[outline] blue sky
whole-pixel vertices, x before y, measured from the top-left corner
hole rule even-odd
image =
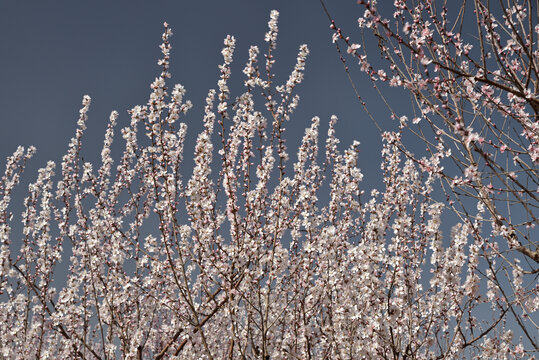
[[[248,46],[258,45],[264,54],[266,47],[263,40],[271,8],[280,11],[276,72],[278,80],[285,81],[293,67],[299,45],[306,42],[312,52],[307,60],[305,80],[297,92],[302,98],[296,114],[288,125],[289,151],[295,155],[295,141],[299,141],[312,116],[320,116],[324,135],[331,114],[336,114],[340,119],[337,130],[344,148],[357,138],[362,144],[362,168],[366,174],[367,182],[379,180],[380,138],[376,129],[364,113],[354,96],[331,40],[331,32],[328,21],[319,2],[314,0],[262,1],[233,0],[229,1],[87,1],[5,1],[0,3],[0,45],[3,54],[0,58],[0,155],[3,160],[20,145],[36,145],[38,152],[28,169],[26,180],[32,179],[36,169],[45,165],[47,160],[59,162],[75,129],[82,96],[87,93],[92,99],[84,151],[85,160],[97,162],[109,114],[113,109],[120,112],[119,129],[129,123],[128,108],[146,103],[150,91],[149,85],[159,71],[156,62],[160,55],[159,48],[163,21],[167,21],[173,29],[171,70],[172,76],[170,84],[181,83],[187,88],[187,97],[195,104],[186,119],[193,139],[200,129],[205,96],[209,88],[216,88],[223,39],[228,34],[235,35],[237,43],[231,83],[232,96],[238,96],[243,89],[243,75],[241,71],[247,59]],[[351,31],[358,29],[356,20],[362,11],[355,1],[327,1],[328,8],[343,27]],[[372,93],[370,81],[358,75],[357,80],[365,95]],[[380,115],[388,119],[380,106]],[[186,147],[188,155],[193,148]]]

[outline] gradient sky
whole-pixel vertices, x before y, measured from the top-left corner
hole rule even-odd
[[[50,160],[60,162],[74,131],[82,97],[87,93],[92,99],[83,152],[86,161],[98,162],[108,116],[113,109],[119,111],[118,130],[129,124],[129,116],[126,111],[136,105],[146,104],[150,90],[149,85],[161,69],[155,64],[160,55],[159,47],[164,20],[168,22],[173,30],[171,68],[172,78],[169,84],[180,83],[187,88],[187,97],[195,105],[186,118],[192,140],[200,130],[205,96],[209,88],[216,88],[219,72],[217,66],[223,61],[220,53],[225,35],[230,34],[236,36],[237,44],[231,82],[232,96],[238,96],[243,89],[244,76],[241,72],[247,59],[249,45],[259,45],[262,55],[266,50],[264,37],[271,8],[280,11],[276,72],[278,80],[285,81],[294,66],[299,45],[306,42],[312,52],[307,60],[305,80],[297,92],[301,97],[300,106],[288,127],[289,153],[295,156],[297,143],[314,115],[320,116],[323,142],[330,116],[335,113],[340,119],[337,129],[344,149],[356,138],[362,143],[361,166],[366,176],[366,187],[379,181],[380,139],[378,132],[361,108],[353,93],[332,43],[328,20],[317,0],[288,0],[254,1],[250,0],[202,1],[159,0],[89,1],[53,1],[0,1],[0,109],[0,156],[3,160],[19,146],[35,145],[38,150],[23,179],[23,184],[35,179],[36,170]],[[357,18],[362,11],[355,1],[329,1],[327,6],[342,28],[357,32]],[[359,73],[356,79],[365,97],[372,93],[371,83]],[[381,106],[379,114],[389,128],[391,124]],[[194,144],[186,148],[186,154],[192,154]],[[118,135],[115,145],[123,145],[123,140]]]

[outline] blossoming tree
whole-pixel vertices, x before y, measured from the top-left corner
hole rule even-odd
[[[7,160],[5,173],[0,182],[0,357],[8,359],[54,358],[112,359],[116,358],[149,359],[305,359],[521,357],[526,351],[503,321],[506,311],[497,282],[481,280],[481,272],[488,271],[480,257],[486,241],[480,234],[485,210],[476,211],[474,220],[462,221],[444,241],[439,227],[443,204],[433,200],[433,184],[441,174],[437,153],[424,160],[433,169],[426,171],[409,159],[403,161],[399,133],[384,133],[382,154],[383,188],[366,194],[360,188],[362,175],[358,165],[358,142],[343,150],[335,133],[336,118],[332,116],[321,155],[319,141],[319,118],[312,119],[292,164],[285,145],[285,122],[289,120],[300,99],[293,92],[301,82],[308,49],[301,45],[294,70],[285,84],[275,86],[272,68],[277,37],[277,11],[272,11],[266,40],[268,47],[263,68],[258,65],[259,48],[252,46],[244,70],[246,91],[231,101],[228,85],[235,43],[233,36],[225,38],[218,90],[208,91],[202,130],[196,141],[193,169],[183,168],[187,125],[180,121],[191,106],[181,85],[168,88],[171,31],[165,22],[160,75],[154,80],[148,104],[131,109],[131,124],[120,131],[126,145],[115,169],[111,149],[119,114],[112,112],[98,166],[83,161],[81,154],[90,98],[84,97],[77,130],[57,173],[53,161],[40,170],[24,201],[22,235],[14,234],[8,206],[25,165],[36,149],[19,147]],[[537,303],[537,294],[529,295],[528,303],[512,303],[512,309],[525,309]],[[492,318],[477,317],[487,307],[492,309]],[[263,108],[255,107],[255,99],[264,101]],[[67,274],[57,270],[67,263]]]
[[[450,4],[445,2],[397,0],[390,4],[358,0],[362,13],[357,22],[361,32],[357,37],[339,28],[322,1],[334,31],[333,40],[352,81],[347,62],[350,56],[358,61],[360,70],[367,74],[402,131],[406,129],[426,145],[428,154],[435,154],[435,163],[415,155],[403,143],[400,150],[425,171],[436,171],[441,177],[441,189],[446,193],[448,203],[463,221],[474,221],[477,201],[489,214],[480,220],[491,225],[492,233],[484,238],[488,243],[482,245],[485,257],[491,268],[485,277],[498,284],[503,311],[507,311],[523,331],[535,351],[539,351],[537,315],[531,322],[530,317],[538,308],[537,303],[529,300],[539,289],[537,281],[539,258],[537,235],[539,194],[537,166],[539,162],[539,59],[538,44],[539,28],[536,2],[515,0],[494,2],[479,0]],[[408,114],[397,112],[385,98],[384,84],[405,90],[412,99]],[[356,90],[356,95],[367,110],[367,104]],[[514,309],[526,303],[522,311]],[[340,50],[343,44],[349,55]]]

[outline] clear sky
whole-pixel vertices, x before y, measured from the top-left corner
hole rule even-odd
[[[312,52],[307,60],[305,80],[297,92],[302,98],[296,114],[288,125],[289,151],[292,156],[296,153],[295,147],[313,116],[320,116],[324,136],[330,116],[335,113],[340,119],[337,130],[344,148],[356,139],[362,143],[361,164],[367,183],[380,180],[379,163],[380,138],[376,129],[363,112],[351,89],[331,40],[331,33],[328,20],[318,0],[272,0],[182,1],[178,0],[80,1],[35,1],[0,1],[0,109],[0,156],[3,160],[20,145],[35,145],[39,151],[29,165],[23,184],[35,179],[36,169],[45,165],[47,160],[60,161],[74,132],[82,95],[89,94],[92,100],[83,153],[85,160],[95,162],[99,159],[104,133],[110,112],[117,109],[120,114],[118,129],[129,124],[128,108],[146,103],[150,92],[149,85],[160,70],[156,63],[160,55],[159,47],[163,21],[168,21],[173,31],[170,85],[181,82],[187,89],[187,97],[195,104],[186,119],[193,140],[200,129],[205,96],[209,88],[215,88],[218,80],[218,65],[223,61],[220,53],[224,37],[228,34],[236,36],[237,44],[231,82],[232,96],[238,96],[243,89],[243,75],[241,71],[247,59],[249,45],[259,45],[262,55],[267,49],[263,40],[271,8],[280,11],[276,72],[278,80],[285,81],[294,65],[299,45],[306,42]],[[327,6],[342,27],[357,33],[357,19],[362,11],[355,1],[328,1]],[[359,73],[357,79],[365,97],[372,93],[370,82]],[[379,114],[390,128],[390,122],[381,107]],[[123,140],[118,135],[115,145],[123,145]],[[185,153],[192,154],[193,145]]]

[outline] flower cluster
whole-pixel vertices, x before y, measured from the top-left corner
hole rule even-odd
[[[447,203],[466,224],[491,223],[492,233],[483,232],[485,239],[473,247],[471,266],[476,267],[480,247],[487,250],[481,254],[490,269],[484,277],[491,286],[489,299],[501,299],[493,325],[507,318],[504,314],[510,311],[516,319],[514,325],[525,339],[524,348],[539,352],[539,340],[536,336],[539,326],[526,304],[536,298],[539,257],[537,235],[539,196],[537,169],[539,149],[539,57],[537,37],[537,12],[530,2],[518,0],[494,5],[490,1],[476,0],[452,5],[420,0],[411,3],[404,0],[395,0],[389,12],[375,0],[359,0],[360,14],[358,21],[361,33],[374,35],[372,39],[362,37],[362,47],[355,43],[352,33],[346,34],[332,20],[333,40],[344,64],[348,61],[341,47],[356,61],[380,95],[394,119],[399,119],[401,133],[407,129],[426,145],[429,157],[436,160],[436,170],[425,159],[413,154],[404,143],[399,149],[410,159],[421,166],[423,172],[440,176],[439,190],[445,192]],[[386,97],[383,82],[392,87],[399,87],[410,94],[413,100],[409,110],[415,118],[410,125],[402,109],[396,109]],[[484,348],[504,352],[510,336],[496,342],[489,342]],[[468,275],[467,294],[477,294],[477,285],[475,275]],[[478,203],[491,216],[475,215],[473,208]],[[362,105],[367,109],[367,105],[356,90]],[[500,271],[503,267],[514,271]],[[378,61],[380,52],[384,61]]]

